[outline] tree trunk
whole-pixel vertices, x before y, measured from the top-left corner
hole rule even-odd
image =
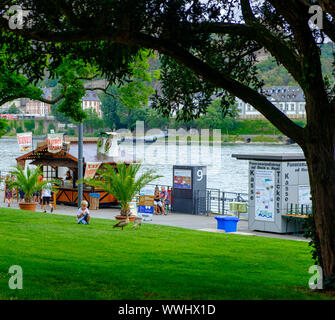
[[[316,232],[316,237],[319,242],[320,247],[318,251],[318,254],[323,272],[324,280],[335,275],[335,168],[334,147],[333,138],[327,138],[327,129],[321,126],[313,133],[318,134],[314,138],[312,143],[307,143],[303,148],[308,166],[313,208],[313,213]]]
[[[121,208],[120,214],[122,215],[120,216],[126,216],[127,218],[130,212],[129,207],[125,207],[127,208]]]

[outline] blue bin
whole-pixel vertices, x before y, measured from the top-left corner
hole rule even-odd
[[[138,209],[138,213],[150,213],[152,214],[154,210],[154,207],[152,206],[140,206],[139,204]]]
[[[90,193],[89,196],[95,198],[100,198],[100,194],[98,193]]]
[[[217,221],[217,228],[223,230],[225,230],[226,233],[231,232],[236,232],[237,230],[237,224],[239,220],[237,217],[233,216],[216,216],[215,218]]]

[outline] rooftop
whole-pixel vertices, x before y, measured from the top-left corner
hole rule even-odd
[[[87,90],[86,93],[86,95],[81,99],[84,101],[96,101],[100,102],[100,100],[96,92],[94,91]]]
[[[65,152],[64,148],[61,152],[53,154],[48,152],[46,142],[39,143],[38,148],[32,151],[17,158],[18,161],[30,160],[34,160],[33,164],[40,165],[53,165],[60,166],[77,167],[78,157],[78,141],[71,140],[69,145],[69,149]],[[115,163],[122,162],[130,163],[131,162],[135,162],[135,156],[127,154],[121,150],[119,157],[109,157],[105,155],[101,154],[97,154],[97,147],[96,140],[90,139],[85,139],[83,145],[83,149],[84,163],[91,162]]]
[[[237,159],[238,160],[252,160],[271,161],[279,162],[300,161],[305,161],[305,156],[301,153],[292,153],[280,154],[271,153],[267,154],[232,154],[232,157]]]
[[[268,87],[263,87],[263,94],[267,96],[270,101],[279,102],[305,102],[305,97],[303,92],[301,88],[297,86],[270,86]]]

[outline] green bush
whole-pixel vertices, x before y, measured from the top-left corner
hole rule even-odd
[[[51,130],[55,130],[53,131],[56,132],[56,127],[54,123],[52,122],[50,122],[47,129],[47,130],[49,134]]]
[[[274,143],[278,142],[278,139],[262,135],[260,136],[259,136],[252,138],[252,142],[263,142]]]
[[[68,128],[66,132],[66,135],[71,136],[75,136],[76,133],[74,128]]]
[[[35,128],[35,121],[33,120],[24,120],[24,125],[25,131],[33,131]]]
[[[24,131],[22,127],[20,126],[19,125],[16,129],[16,133],[23,133]]]
[[[44,131],[44,127],[43,120],[39,120],[38,123],[38,127],[35,131],[35,135],[43,135]]]

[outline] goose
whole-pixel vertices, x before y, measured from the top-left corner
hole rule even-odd
[[[123,231],[124,226],[125,228],[129,223],[129,219],[127,216],[126,220],[122,220],[114,225],[113,228],[120,227],[121,227]]]
[[[142,217],[138,216],[134,219],[134,224],[132,228],[134,230],[137,226],[138,224],[140,228],[143,220]]]

